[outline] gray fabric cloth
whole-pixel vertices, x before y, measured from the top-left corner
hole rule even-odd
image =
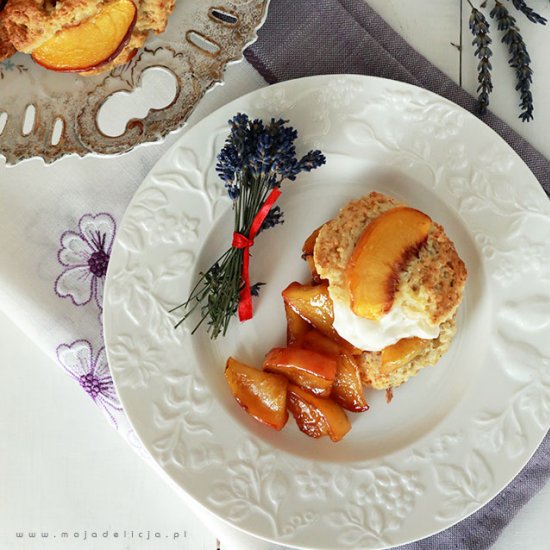
[[[272,0],[267,20],[260,32],[258,41],[245,51],[246,59],[271,83],[312,75],[341,73],[362,74],[383,77],[413,84],[441,95],[470,111],[475,111],[476,100],[417,52],[391,28],[362,0]],[[506,140],[527,164],[545,189],[550,196],[550,161],[495,115],[489,113],[482,119]]]
[[[411,47],[394,31],[362,0],[272,0],[268,19],[259,34],[259,40],[245,52],[246,58],[270,83],[317,74],[350,73],[371,75],[403,81],[426,88],[451,100],[470,111],[475,111],[475,100]],[[539,491],[550,477],[550,433],[518,476],[497,496],[477,512],[449,529],[418,542],[400,547],[403,550],[482,550],[491,546],[522,506]],[[482,119],[506,140],[523,159],[539,180],[546,192],[550,196],[550,161],[494,114],[489,113]]]

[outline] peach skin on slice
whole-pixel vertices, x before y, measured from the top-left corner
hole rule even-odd
[[[347,266],[346,273],[351,301],[351,308],[354,313],[363,318],[378,320],[392,308],[400,273],[409,260],[426,241],[433,221],[420,211],[407,207],[395,207],[378,216],[365,228],[356,245]]]
[[[383,349],[381,352],[381,363],[380,372],[384,374],[389,374],[403,366],[412,360],[421,353],[426,344],[426,340],[415,337],[400,339],[397,343],[396,343]]]
[[[332,441],[336,442],[341,440],[352,427],[343,409],[336,403],[329,398],[318,397],[293,384],[289,384],[287,402],[289,409],[293,415],[300,430],[311,437],[317,438],[328,434]]]
[[[287,404],[287,393],[288,381],[285,377],[275,374],[271,374],[251,367],[239,362],[230,356],[226,363],[225,374],[226,380],[235,399],[245,411],[257,420],[279,431],[283,428],[288,419]]]
[[[297,346],[301,346],[302,341],[306,334],[312,329],[311,325],[294,311],[287,303],[284,304],[287,323],[287,345],[290,346],[296,345]]]
[[[365,399],[360,375],[358,367],[353,358],[347,355],[340,355],[337,360],[337,368],[336,377],[333,386],[331,397],[334,401],[346,409],[353,412],[362,412],[368,410],[369,407]]]
[[[336,359],[316,352],[295,347],[274,348],[267,354],[263,364],[264,371],[284,375],[293,383],[319,396],[329,396],[336,374]]]
[[[101,8],[95,15],[78,25],[62,29],[32,52],[32,58],[40,65],[48,69],[61,72],[82,72],[94,70],[111,61],[120,53],[130,38],[137,19],[137,8],[132,0],[112,0]]]

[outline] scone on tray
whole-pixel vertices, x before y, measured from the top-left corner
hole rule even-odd
[[[454,318],[462,297],[467,276],[466,267],[442,227],[424,214],[391,197],[373,191],[368,195],[345,206],[336,217],[322,226],[317,234],[313,250],[313,263],[318,277],[328,282],[328,291],[333,303],[335,331],[344,339],[365,352],[358,361],[363,381],[375,389],[389,389],[399,386],[426,366],[434,365],[447,350],[456,330]]]
[[[168,18],[175,6],[174,0],[8,0],[0,8],[0,60],[7,58],[17,51],[30,54],[38,63],[47,68],[63,72],[79,72],[83,74],[96,74],[128,62],[144,44],[151,32],[158,34],[165,30]],[[94,53],[105,50],[105,54],[94,57]],[[86,48],[92,50],[88,55],[84,55]],[[72,33],[72,37],[67,38],[67,32]]]

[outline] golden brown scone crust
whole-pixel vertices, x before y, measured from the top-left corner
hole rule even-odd
[[[400,306],[412,317],[424,317],[433,325],[439,325],[453,317],[462,298],[467,275],[466,267],[458,255],[453,244],[445,234],[442,227],[434,222],[425,244],[421,247],[418,255],[410,259],[401,274],[393,306]],[[316,241],[314,251],[314,261],[320,277],[328,280],[331,294],[337,300],[349,304],[350,300],[345,272],[357,241],[368,224],[381,214],[394,207],[405,205],[401,202],[377,192],[373,192],[366,196],[345,206],[334,219],[326,223],[321,230]]]
[[[175,6],[175,0],[141,0],[139,7],[138,21],[136,25],[138,31],[152,31],[157,34],[164,32],[168,21],[168,17],[172,12]]]
[[[0,62],[4,61],[16,53],[16,50],[10,40],[6,29],[3,22],[3,18],[0,12]]]
[[[4,61],[16,53],[16,49],[11,42],[4,22],[5,16],[4,10],[5,4],[4,0],[0,0],[0,62]]]
[[[433,340],[425,340],[425,346],[421,353],[405,365],[389,374],[380,373],[381,361],[381,352],[364,352],[357,362],[359,366],[362,381],[366,385],[379,390],[395,388],[404,383],[419,372],[423,368],[429,366],[434,366],[448,349],[456,332],[456,326],[454,317],[441,325],[439,337]]]

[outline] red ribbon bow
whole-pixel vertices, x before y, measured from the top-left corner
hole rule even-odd
[[[241,276],[244,284],[240,294],[240,300],[238,310],[240,322],[253,318],[251,287],[249,275],[250,249],[254,243],[254,239],[267,215],[282,192],[279,188],[274,188],[271,192],[253,220],[248,237],[235,231],[233,235],[232,247],[239,249],[244,249],[242,272]]]

